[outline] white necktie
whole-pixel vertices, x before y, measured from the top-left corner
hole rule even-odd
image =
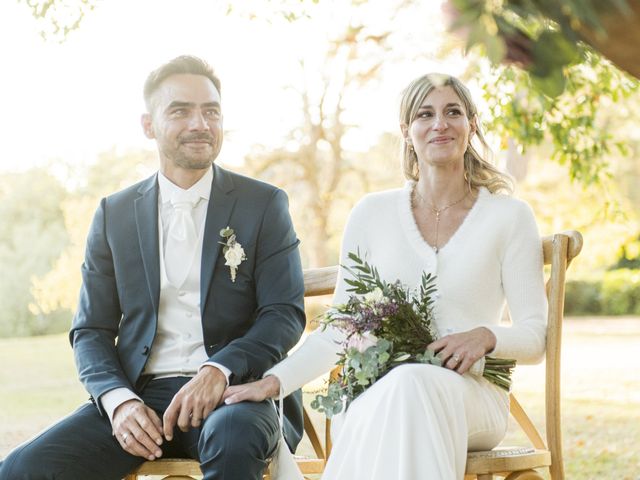
[[[173,210],[169,225],[164,257],[167,276],[170,283],[177,288],[183,284],[192,265],[198,238],[192,212],[200,197],[192,192],[180,192],[173,195],[171,199]]]

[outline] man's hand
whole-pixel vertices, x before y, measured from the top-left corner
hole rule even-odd
[[[145,458],[149,460],[154,460],[162,456],[162,452],[159,447],[162,443],[162,426],[161,421],[155,411],[148,407],[143,403],[136,399],[132,399],[124,402],[115,409],[113,416],[113,433],[124,450],[133,455]]]
[[[167,440],[171,440],[173,436],[173,430],[176,425],[184,432],[188,431],[190,427],[198,428],[202,422],[221,402],[223,393],[227,385],[226,377],[218,368],[207,365],[202,368],[199,373],[181,388],[176,394],[164,414],[163,421],[164,436]]]
[[[437,353],[442,360],[442,366],[463,374],[469,370],[476,361],[494,349],[496,345],[496,337],[490,330],[485,327],[478,327],[465,332],[447,335],[431,343],[427,348]]]

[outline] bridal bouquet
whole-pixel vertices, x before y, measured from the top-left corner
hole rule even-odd
[[[346,339],[337,365],[342,368],[337,378],[330,379],[326,395],[317,395],[310,406],[330,417],[340,412],[359,395],[396,366],[407,363],[423,363],[442,366],[441,357],[425,347],[437,339],[433,313],[433,295],[436,289],[434,276],[423,273],[420,285],[415,291],[407,288],[398,281],[391,283],[381,280],[376,268],[361,259],[359,252],[347,255],[354,265],[350,268],[344,267],[354,278],[344,280],[351,287],[347,290],[353,293],[346,304],[335,306],[328,310],[323,320],[325,327],[330,324],[343,332]],[[484,366],[480,365],[478,373],[505,390],[510,390],[512,372],[516,361],[484,357]]]

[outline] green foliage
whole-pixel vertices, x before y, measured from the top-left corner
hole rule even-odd
[[[568,69],[577,64],[587,61],[587,56],[595,53],[581,42],[577,30],[584,26],[600,34],[605,34],[599,16],[602,11],[617,11],[626,15],[631,11],[625,0],[577,0],[560,2],[556,0],[506,0],[498,2],[471,0],[450,0],[459,15],[450,30],[468,29],[466,40],[467,51],[477,45],[483,48],[490,61],[496,66],[503,62],[514,63],[528,73],[532,84],[540,93],[555,98],[564,91],[569,80]]]
[[[613,266],[612,264],[611,270],[624,268],[627,269],[640,269],[640,236],[636,236],[636,237],[620,246],[618,257]]]
[[[640,92],[640,83],[628,77],[594,54],[588,52],[583,63],[566,70],[566,85],[562,94],[550,97],[534,87],[531,78],[522,70],[512,67],[499,67],[482,77],[481,84],[489,110],[487,130],[503,138],[512,138],[524,152],[529,147],[551,141],[553,159],[563,165],[568,166],[570,177],[586,185],[599,182],[608,175],[606,157],[617,154],[622,155],[628,154],[627,143],[629,137],[616,129],[615,122],[609,122],[607,106],[619,104]]]
[[[601,278],[576,280],[567,282],[565,298],[565,314],[570,315],[640,315],[640,270],[630,269],[618,269],[605,272]]]
[[[0,311],[0,337],[9,336],[40,335],[68,330],[80,283],[80,266],[82,262],[87,229],[100,197],[117,190],[149,174],[152,155],[148,152],[130,152],[119,155],[112,151],[100,156],[99,161],[84,171],[69,172],[68,178],[78,184],[74,190],[51,176],[49,168],[36,168],[23,173],[7,173],[0,176],[0,268],[5,273],[0,279],[0,295],[3,307]]]
[[[55,259],[66,246],[68,239],[60,206],[67,194],[62,185],[44,169],[38,168],[22,173],[0,175],[0,217],[2,221],[0,231],[0,270],[4,273],[0,279],[0,297],[2,301],[0,312],[0,336],[41,334],[60,330],[69,326],[69,316],[59,312],[57,315],[34,315],[29,307],[35,300],[31,292],[31,279],[35,276],[44,274],[51,268]]]
[[[566,282],[565,297],[565,305],[564,310],[566,315],[595,315],[600,314],[601,310],[600,293],[600,282],[593,280],[571,280]]]
[[[640,271],[636,270],[622,269],[605,272],[602,282],[600,296],[602,313],[611,315],[640,314]]]
[[[24,3],[30,8],[32,16],[39,22],[40,29],[40,33],[43,39],[53,39],[57,41],[63,41],[70,32],[78,29],[86,14],[90,12],[97,5],[97,0],[18,0],[19,3]]]

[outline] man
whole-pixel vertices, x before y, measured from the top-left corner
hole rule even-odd
[[[176,456],[198,458],[205,479],[259,479],[279,438],[277,413],[269,402],[226,405],[220,402],[226,386],[258,378],[296,343],[304,328],[303,285],[297,240],[289,214],[286,194],[271,186],[227,171],[214,164],[223,140],[220,83],[207,64],[195,57],[185,56],[172,60],[149,75],[143,92],[148,112],[141,117],[145,136],[156,140],[160,161],[159,174],[101,200],[88,236],[79,305],[70,334],[79,375],[93,401],[15,450],[0,465],[0,479],[119,479],[145,460]],[[285,439],[294,449],[303,434],[300,392],[285,401]]]

